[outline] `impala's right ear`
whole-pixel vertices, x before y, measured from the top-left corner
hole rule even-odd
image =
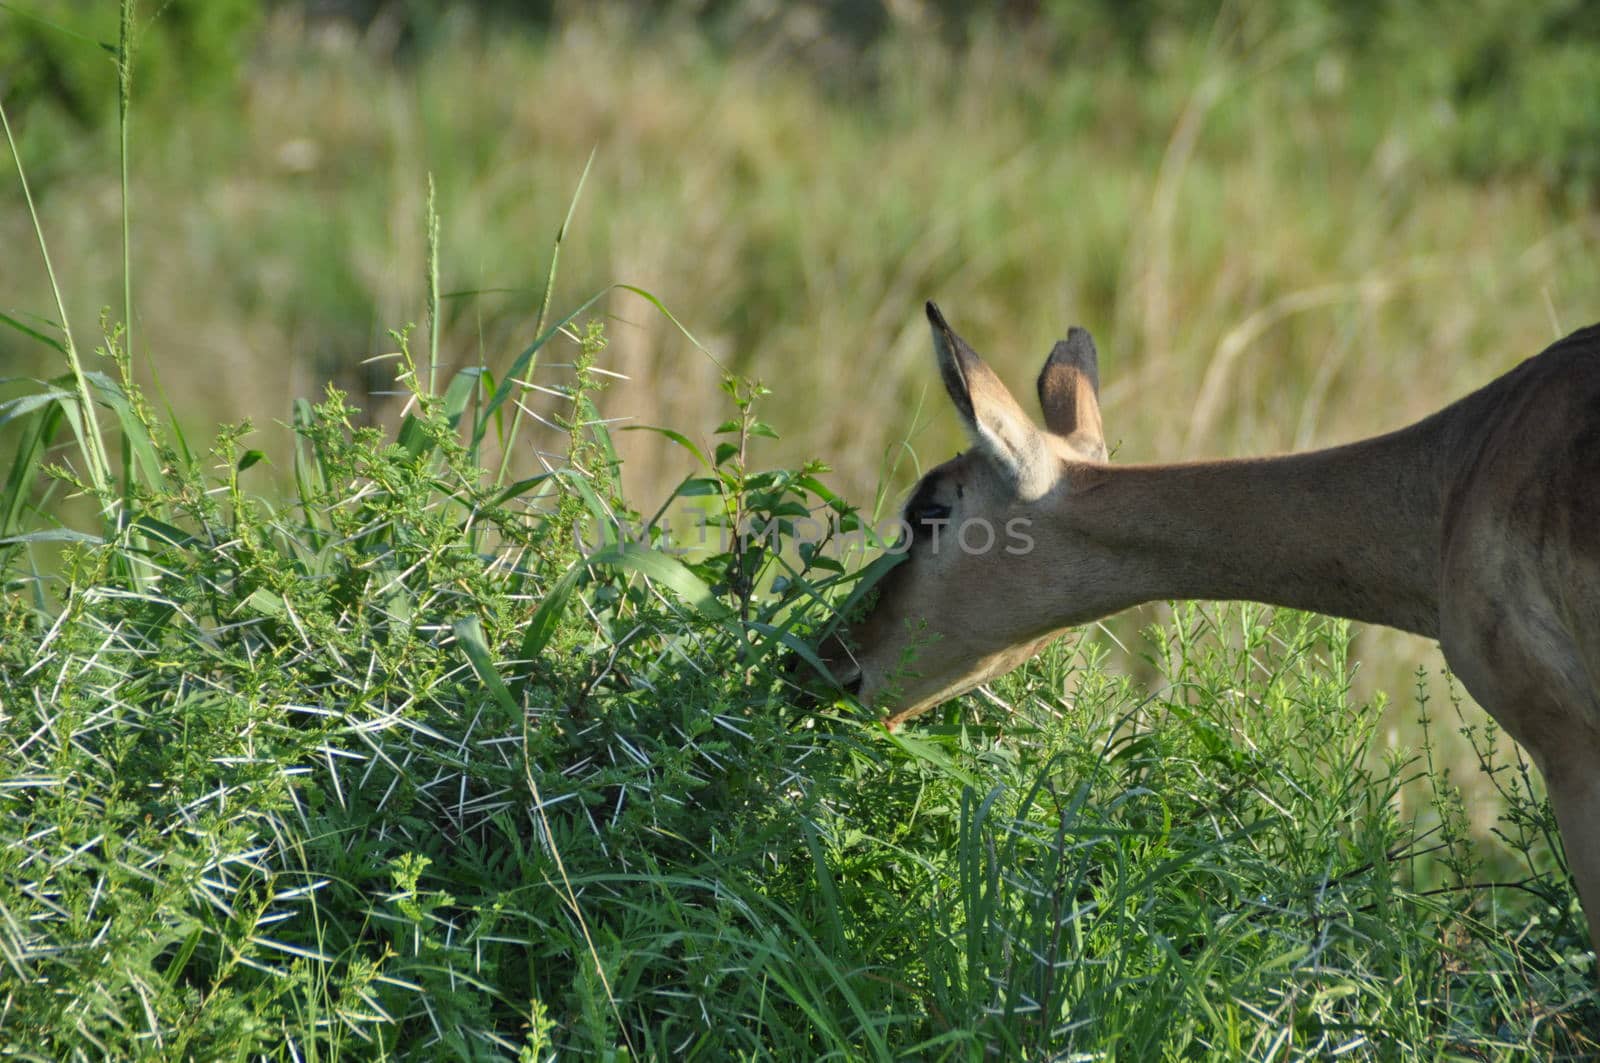
[[[1055,462],[1043,436],[993,371],[987,367],[967,343],[955,334],[932,301],[925,306],[932,330],[935,351],[943,381],[975,447],[1022,500],[1031,501],[1044,495],[1056,481]]]
[[[1046,424],[1052,433],[1063,438],[1086,461],[1104,461],[1107,455],[1098,400],[1097,353],[1093,339],[1087,330],[1074,325],[1066,338],[1056,344],[1039,375],[1037,389]]]

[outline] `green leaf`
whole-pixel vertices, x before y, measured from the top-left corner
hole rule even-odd
[[[452,630],[458,642],[462,647],[474,671],[501,707],[511,713],[520,713],[517,704],[495,667],[478,616],[469,616],[453,621]]]
[[[689,452],[701,465],[709,470],[712,465],[702,450],[681,433],[668,429],[655,426],[626,426],[620,431],[645,431],[657,433],[670,440]]]
[[[258,588],[243,600],[235,613],[248,609],[262,615],[278,617],[288,614],[286,604],[281,596],[264,588]]]
[[[64,344],[60,341],[36,330],[4,312],[0,312],[0,324],[4,324],[52,348],[62,354],[66,354],[67,350]]]
[[[196,948],[204,934],[204,928],[196,927],[186,937],[178,952],[164,973],[164,978],[170,990],[176,988]]]
[[[915,760],[923,762],[965,785],[979,791],[985,789],[985,784],[958,764],[945,749],[928,740],[889,730],[886,726],[880,725],[887,739]]]
[[[497,389],[497,384],[493,373],[486,367],[479,367],[481,390],[474,393],[478,400],[474,405],[474,424],[476,424],[478,416],[476,412],[482,404],[483,396],[493,394]],[[504,411],[496,411],[493,417],[494,425],[497,439],[503,439],[505,429],[504,422]],[[477,449],[473,447],[472,452],[476,461]]]
[[[601,450],[604,463],[609,468],[614,469],[619,467],[621,463],[608,428],[594,404],[586,396],[577,403],[578,421],[587,424],[590,435]]]
[[[452,429],[459,427],[462,416],[478,382],[480,371],[477,367],[469,367],[454,374],[439,407]],[[397,441],[412,457],[421,457],[435,449],[436,443],[426,434],[424,421],[415,414],[407,414],[397,435]]]
[[[586,312],[609,291],[609,286],[593,293],[574,310],[539,336],[516,357],[508,368],[489,401],[480,412],[470,441],[473,448],[480,446],[491,419],[503,404],[509,400],[514,390],[520,386],[519,381],[536,363],[536,356],[541,349],[573,321]]]
[[[26,415],[55,402],[74,400],[73,392],[56,388],[21,396],[0,404],[0,428],[18,418]]]
[[[111,408],[117,417],[125,438],[149,485],[161,484],[165,478],[165,471],[149,434],[149,429],[139,417],[120,384],[100,372],[90,371],[83,374],[102,402]]]
[[[238,471],[243,472],[254,466],[265,458],[265,454],[260,450],[252,449],[246,451],[240,458],[237,467]]]
[[[17,531],[21,524],[21,516],[31,497],[39,463],[53,440],[63,418],[67,403],[59,403],[45,408],[25,426],[0,498],[0,535],[9,535]]]
[[[730,620],[734,614],[732,609],[713,594],[708,585],[676,559],[640,543],[622,542],[604,547],[588,558],[587,564],[615,567],[634,571],[668,587],[707,618],[720,623]]]
[[[716,496],[722,494],[723,488],[720,480],[703,477],[690,477],[681,482],[673,492],[672,497],[691,497]]]
[[[291,409],[291,424],[296,433],[292,466],[298,500],[304,513],[305,527],[311,547],[315,552],[322,549],[322,535],[316,519],[316,498],[326,486],[326,477],[320,463],[321,455],[315,443],[307,437],[315,421],[315,413],[309,402],[301,397],[293,401]]]
[[[513,498],[519,496],[548,481],[556,474],[553,473],[542,473],[535,476],[517,481],[503,488],[492,497],[490,504],[496,506],[500,505]]]
[[[726,369],[716,357],[692,334],[682,324],[655,295],[642,288],[624,283],[618,283],[613,287],[635,294],[649,302],[659,312],[697,349],[726,374]]]
[[[763,641],[768,644],[767,652],[757,655],[757,661],[772,653],[771,643],[777,643],[793,652],[820,675],[838,687],[838,681],[816,653],[812,645],[788,629],[750,620],[748,627],[762,637]]]
[[[104,539],[98,536],[66,528],[54,528],[1,538],[0,545],[39,542],[79,542],[99,545],[104,543]]]
[[[409,413],[404,417],[396,438],[397,443],[412,457],[420,456],[427,445],[427,437],[423,429],[423,422],[417,415]]]
[[[484,372],[479,367],[469,367],[459,371],[453,376],[442,401],[442,409],[452,429],[458,427],[467,405]]]
[[[172,525],[146,515],[140,515],[127,522],[127,528],[171,546],[187,549],[195,549],[202,544],[193,536]]]
[[[549,591],[525,629],[519,656],[526,667],[537,659],[555,632],[568,601],[579,580],[586,571],[584,562],[580,562],[571,567]]]
[[[581,471],[569,468],[558,470],[554,474],[568,482],[579,495],[594,519],[602,541],[608,545],[618,540],[617,527],[609,508],[599,497],[589,483],[587,478]]]

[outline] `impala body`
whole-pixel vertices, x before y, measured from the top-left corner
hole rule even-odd
[[[894,725],[1023,662],[1065,629],[1146,601],[1174,599],[1243,599],[1346,617],[1437,638],[1449,665],[1468,690],[1528,752],[1544,775],[1591,932],[1600,949],[1600,325],[1575,332],[1483,388],[1417,423],[1383,436],[1326,450],[1261,459],[1125,466],[1106,464],[1094,343],[1081,328],[1056,345],[1037,380],[1045,427],[1037,427],[998,378],[928,303],[940,375],[972,442],[971,448],[925,475],[903,514],[913,532],[904,561],[885,575],[869,614],[822,650],[831,670]],[[958,533],[971,525],[1026,528],[1030,550],[970,549],[988,536]]]

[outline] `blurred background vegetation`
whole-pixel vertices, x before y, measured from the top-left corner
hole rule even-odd
[[[1020,392],[1068,324],[1089,326],[1101,346],[1106,426],[1120,462],[1247,454],[1332,444],[1403,424],[1482,384],[1600,312],[1600,5],[1585,2],[1298,0],[1280,4],[1202,0],[1022,0],[975,6],[947,0],[707,0],[637,5],[500,0],[149,0],[138,7],[131,156],[135,362],[202,440],[220,420],[283,420],[290,400],[337,381],[376,419],[389,419],[390,334],[423,314],[426,176],[433,174],[442,221],[442,348],[455,363],[503,368],[530,339],[551,245],[591,150],[595,159],[563,251],[559,307],[617,280],[652,291],[720,362],[775,389],[776,462],[825,457],[855,498],[898,489],[960,444],[931,369],[920,303],[931,296]],[[75,322],[121,303],[113,0],[8,0],[0,5],[0,87]],[[717,364],[636,295],[613,294],[604,367],[627,377],[603,396],[604,415],[705,435],[720,418]],[[53,306],[16,179],[0,182],[0,308],[18,317]],[[1413,668],[1439,669],[1436,649],[1394,633],[1370,631],[1358,646],[1370,680],[1405,695]],[[682,471],[652,436],[625,434],[626,482],[646,511]],[[0,375],[41,372],[45,350],[0,332]],[[1388,739],[1408,744],[1403,711]]]

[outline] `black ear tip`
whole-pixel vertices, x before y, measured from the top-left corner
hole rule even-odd
[[[925,305],[925,312],[931,324],[940,329],[948,329],[948,326],[941,312],[936,304],[932,300],[928,300]]]
[[[1049,362],[1065,362],[1072,364],[1092,363],[1097,358],[1097,350],[1093,339],[1088,330],[1079,326],[1071,326],[1066,338],[1058,342],[1052,350]]]
[[[1075,325],[1067,331],[1067,337],[1058,343],[1050,356],[1065,360],[1079,360],[1086,356],[1094,358],[1094,336],[1090,336],[1090,329]]]

